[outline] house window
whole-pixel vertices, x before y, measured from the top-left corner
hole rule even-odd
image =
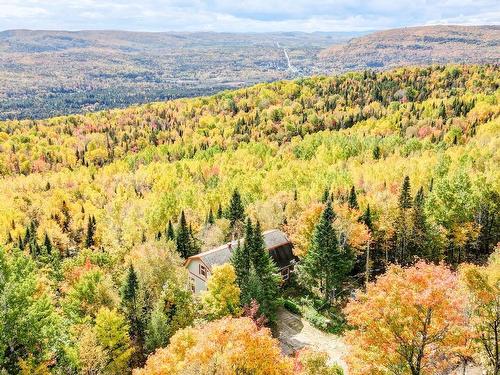
[[[285,268],[281,270],[281,274],[282,278],[284,281],[288,280],[289,276],[289,269],[287,268]]]
[[[195,282],[194,278],[190,277],[190,288],[193,293],[195,293],[196,292],[195,287]]]
[[[206,267],[204,265],[200,264],[199,267],[199,274],[205,277],[207,277],[208,271]]]

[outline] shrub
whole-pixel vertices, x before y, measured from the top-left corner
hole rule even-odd
[[[286,299],[284,301],[284,307],[291,312],[300,315],[301,313],[300,307],[297,304],[290,300]]]

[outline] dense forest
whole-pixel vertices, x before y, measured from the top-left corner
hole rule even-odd
[[[329,364],[322,353],[305,350],[292,359],[282,355],[270,332],[280,305],[304,315],[312,324],[330,332],[344,333],[351,348],[347,360],[350,374],[443,374],[469,362],[479,363],[492,374],[499,370],[498,343],[499,273],[500,195],[500,98],[498,65],[402,68],[386,72],[362,72],[269,83],[207,97],[174,100],[121,109],[46,119],[0,122],[0,243],[0,302],[8,308],[0,310],[0,368],[8,373],[49,373],[122,374],[138,367],[137,374],[196,374],[221,369],[217,374],[342,374],[339,366]],[[182,259],[240,236],[247,238],[229,264],[215,268],[206,293],[200,297],[191,295]],[[278,227],[287,233],[300,260],[292,282],[281,287],[262,241],[261,231]],[[387,318],[387,309],[399,312]]]

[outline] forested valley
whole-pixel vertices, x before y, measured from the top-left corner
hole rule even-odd
[[[299,315],[321,330],[343,336],[349,349],[346,359],[349,374],[451,374],[473,363],[493,375],[500,372],[499,344],[500,326],[500,153],[500,71],[497,65],[438,65],[381,72],[368,71],[261,84],[212,96],[152,103],[135,107],[45,119],[0,122],[0,305],[0,373],[45,374],[274,374],[342,374],[344,370],[321,352],[307,349],[292,357],[284,356],[271,332],[276,323],[278,309],[285,308]],[[214,268],[205,293],[193,295],[189,287],[185,258],[244,236],[245,240],[235,251],[231,262]],[[290,281],[283,285],[263,244],[262,231],[276,228],[285,231],[299,260]]]

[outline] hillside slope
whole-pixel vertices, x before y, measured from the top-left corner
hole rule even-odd
[[[139,337],[116,373],[143,366],[145,358],[167,343],[174,333],[206,316],[207,311],[191,295],[182,256],[220,245],[239,235],[245,216],[259,222],[262,230],[277,228],[284,230],[294,244],[294,251],[302,260],[310,247],[314,228],[328,200],[333,206],[331,225],[341,247],[353,261],[345,297],[366,277],[382,275],[390,263],[406,264],[417,256],[439,264],[440,260],[455,267],[464,262],[483,263],[500,240],[500,68],[492,65],[415,67],[273,82],[199,98],[171,100],[127,108],[38,120],[0,121],[0,269],[7,278],[6,295],[8,324],[0,325],[4,338],[24,344],[4,351],[3,367],[6,373],[19,373],[19,366],[48,367],[55,374],[82,373],[97,366],[93,348],[109,342],[107,333],[119,331],[127,349],[132,338]],[[303,317],[326,329],[337,328],[342,321],[337,309],[319,316],[309,296],[297,294],[309,313]],[[137,272],[137,309],[124,304],[126,286],[132,284]],[[231,225],[233,206],[241,213]],[[138,320],[141,325],[131,335],[129,330]],[[41,301],[33,308],[26,308],[31,301]],[[425,296],[439,294],[441,289],[434,289]],[[412,242],[403,248],[402,238]]]
[[[361,33],[258,33],[240,34],[218,33],[146,33],[115,31],[84,31],[80,32],[15,30],[0,32],[0,119],[15,118],[44,118],[59,115],[92,111],[173,98],[212,94],[219,91],[265,82],[314,75],[320,75],[372,68],[384,69],[402,65],[413,65],[437,63],[494,63],[499,61],[499,27],[433,26],[383,31],[357,38]],[[285,51],[290,58],[291,69],[288,64]]]
[[[368,68],[387,68],[406,65],[442,64],[451,63],[498,63],[500,59],[500,26],[448,26],[430,26],[396,29],[377,32],[354,39],[345,44],[333,46],[319,53],[323,63],[331,69],[339,71],[363,69]]]

